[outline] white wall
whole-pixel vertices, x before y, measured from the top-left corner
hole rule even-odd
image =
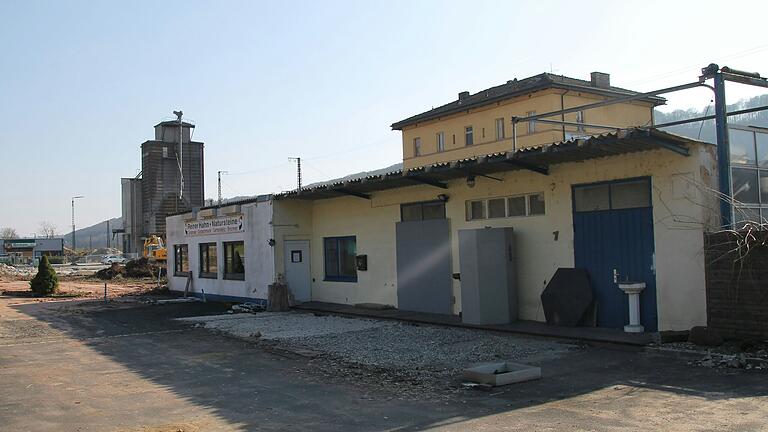
[[[167,235],[169,282],[170,289],[176,291],[184,291],[187,278],[173,275],[174,257],[174,246],[178,244],[188,244],[189,256],[189,267],[193,274],[192,291],[199,293],[202,289],[207,294],[246,298],[267,299],[267,287],[275,280],[274,250],[267,242],[272,238],[272,228],[270,223],[272,218],[272,205],[270,201],[241,205],[241,211],[244,216],[244,232],[226,234],[195,236],[184,236],[184,222],[195,217],[194,213],[167,217]],[[224,260],[223,242],[236,241],[243,240],[245,249],[245,280],[223,280]],[[199,244],[217,242],[218,277],[216,279],[200,278],[200,263]]]

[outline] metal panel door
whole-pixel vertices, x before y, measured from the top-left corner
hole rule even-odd
[[[447,314],[452,313],[452,288],[449,226],[447,218],[420,221],[398,222],[396,228],[397,278],[398,308],[402,310]]]
[[[657,331],[658,325],[656,295],[652,207],[650,205],[650,184],[648,180],[642,180],[648,182],[648,191],[647,206],[626,208],[616,204],[617,198],[609,198],[604,205],[596,205],[599,209],[588,211],[574,203],[574,232],[575,266],[588,271],[597,302],[597,323],[598,327],[620,328],[629,323],[628,302],[627,295],[619,289],[616,281],[637,281],[646,283],[646,288],[641,294],[641,323],[647,331]],[[613,183],[605,186],[620,185],[627,183]],[[578,194],[574,192],[574,200],[578,200]]]
[[[284,264],[286,281],[288,288],[293,295],[295,300],[301,302],[311,301],[310,266],[310,254],[309,241],[300,241],[292,240],[284,242]]]

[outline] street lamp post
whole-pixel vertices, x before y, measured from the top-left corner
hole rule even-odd
[[[75,196],[71,199],[72,221],[72,248],[74,252],[76,249],[76,244],[75,223],[75,200],[77,199],[84,198],[84,196]]]

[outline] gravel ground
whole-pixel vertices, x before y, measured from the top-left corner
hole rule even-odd
[[[180,319],[208,329],[243,338],[258,338],[272,347],[311,357],[315,363],[322,362],[324,367],[308,367],[315,372],[327,375],[343,375],[357,379],[369,380],[387,386],[394,386],[400,395],[404,385],[417,394],[427,387],[440,391],[461,389],[460,376],[463,369],[476,363],[505,360],[536,364],[540,360],[557,357],[577,347],[573,345],[494,333],[478,330],[356,318],[352,318],[296,312],[206,316]]]

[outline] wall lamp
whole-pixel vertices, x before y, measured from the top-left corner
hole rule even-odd
[[[467,176],[466,183],[469,188],[473,188],[475,185],[475,175],[471,174]]]
[[[449,200],[449,196],[446,194],[438,194],[437,197],[438,200],[442,202],[446,202]]]

